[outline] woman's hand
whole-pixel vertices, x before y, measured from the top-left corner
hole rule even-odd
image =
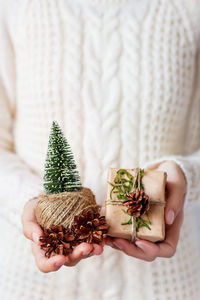
[[[32,252],[34,256],[36,264],[40,271],[45,273],[53,271],[57,271],[62,265],[69,266],[74,266],[82,259],[89,257],[93,255],[100,255],[103,250],[103,244],[100,245],[83,243],[75,247],[72,253],[67,256],[60,255],[56,255],[49,258],[45,258],[45,251],[40,248],[39,237],[43,235],[43,232],[41,228],[37,223],[35,215],[35,208],[38,200],[39,199],[35,198],[30,200],[25,204],[22,216],[23,231],[25,236],[32,241]]]
[[[175,253],[177,245],[179,239],[179,235],[181,227],[183,220],[183,210],[184,202],[186,191],[186,182],[185,177],[181,169],[175,162],[171,161],[167,161],[158,165],[158,167],[151,167],[151,169],[155,169],[167,172],[166,197],[165,217],[166,229],[166,236],[164,242],[153,243],[148,241],[142,240],[137,240],[135,244],[131,243],[127,240],[119,238],[114,238],[106,237],[106,244],[116,249],[124,251],[127,255],[131,256],[147,261],[153,261],[157,257],[164,257],[168,258],[172,257]]]

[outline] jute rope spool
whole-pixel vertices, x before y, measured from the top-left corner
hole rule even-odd
[[[80,190],[71,192],[65,192],[57,194],[47,194],[43,193],[39,195],[39,199],[36,208],[36,217],[37,221],[43,228],[47,229],[52,225],[57,225],[55,226],[61,225],[66,228],[71,226],[76,215],[80,215],[84,209],[92,209],[95,213],[99,213],[101,206],[96,203],[95,197],[91,190],[87,188],[82,187]]]

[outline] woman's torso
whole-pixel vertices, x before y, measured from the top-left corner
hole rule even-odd
[[[109,166],[133,167],[137,165],[142,165],[150,160],[171,154],[183,154],[194,151],[199,146],[197,142],[198,130],[191,135],[191,113],[195,100],[196,57],[198,45],[189,13],[179,1],[142,1],[144,6],[140,13],[139,1],[124,1],[122,6],[114,1],[114,5],[84,3],[80,1],[32,1],[22,19],[16,36],[17,92],[16,104],[17,108],[15,132],[15,143],[18,154],[34,169],[42,174],[51,120],[57,120],[62,127],[73,149],[84,183],[98,190],[100,202],[104,196],[101,189],[106,180],[106,171]],[[194,121],[199,124],[199,119],[197,114]],[[199,110],[199,104],[195,103],[195,110]]]
[[[104,202],[106,190],[106,175],[109,166],[133,167],[163,156],[173,154],[187,154],[199,148],[199,106],[195,81],[198,77],[197,68],[198,36],[197,26],[183,1],[143,1],[142,4],[135,0],[129,1],[69,1],[58,1],[29,1],[21,12],[14,42],[16,54],[16,107],[17,111],[14,130],[16,151],[25,162],[42,175],[47,148],[48,136],[52,120],[57,120],[63,129],[71,145],[80,170],[83,184],[93,189],[100,204]],[[192,275],[196,257],[190,253],[194,239],[191,222],[184,228],[177,256],[169,261],[159,259],[151,264],[146,264],[107,248],[101,257],[91,259],[91,263],[84,261],[73,271],[66,269],[51,277],[53,283],[57,281],[64,285],[67,278],[66,290],[62,290],[63,295],[71,293],[69,299],[80,299],[88,293],[87,299],[136,299],[167,299],[176,295],[177,299],[189,299],[187,295],[192,295],[193,285],[186,286],[187,277]],[[186,222],[192,219],[186,216]],[[178,278],[181,272],[182,279]],[[143,4],[143,9],[138,8]]]

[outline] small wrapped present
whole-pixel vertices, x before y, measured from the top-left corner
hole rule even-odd
[[[133,241],[136,239],[143,239],[155,242],[164,240],[165,236],[164,208],[165,206],[165,187],[167,174],[161,171],[143,170],[138,168],[132,169],[123,169],[109,168],[108,174],[107,199],[105,205],[105,210],[106,220],[109,226],[109,230],[107,235],[114,237],[118,237],[127,239]]]

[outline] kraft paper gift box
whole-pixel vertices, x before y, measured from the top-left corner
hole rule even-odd
[[[109,226],[109,230],[107,235],[114,237],[124,238],[133,241],[136,239],[144,239],[153,242],[161,241],[164,240],[165,236],[164,207],[165,209],[165,191],[167,173],[155,170],[145,170],[141,179],[145,194],[147,194],[149,198],[150,207],[148,211],[148,215],[145,214],[141,216],[144,220],[150,220],[149,226],[151,230],[144,226],[139,228],[138,232],[136,232],[136,218],[132,218],[132,224],[123,225],[120,223],[125,223],[131,217],[126,213],[127,207],[121,204],[121,203],[117,197],[117,193],[111,193],[113,186],[110,184],[114,184],[114,180],[119,170],[127,170],[135,179],[138,169],[123,169],[109,168],[108,172],[107,185],[107,198],[105,206],[105,212],[106,220]],[[112,200],[110,199],[112,196]]]

